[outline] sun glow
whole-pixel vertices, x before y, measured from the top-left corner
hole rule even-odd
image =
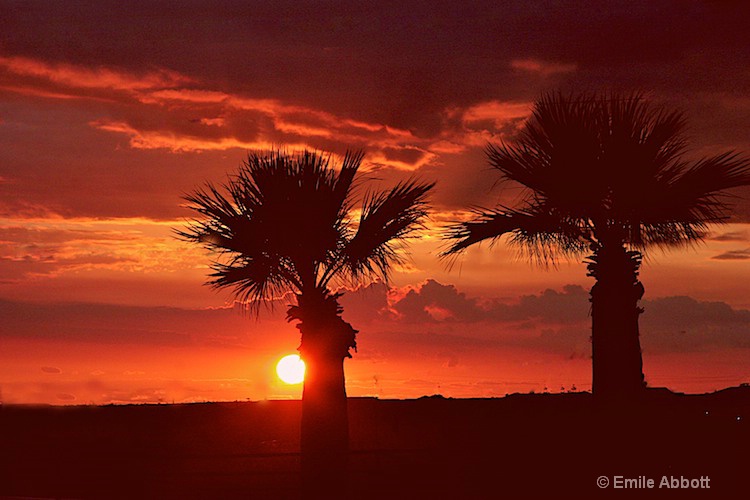
[[[276,371],[279,378],[284,382],[288,384],[298,384],[303,382],[305,373],[305,364],[297,354],[291,354],[280,359],[276,366]]]

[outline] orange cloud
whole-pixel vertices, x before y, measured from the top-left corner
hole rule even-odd
[[[286,123],[281,120],[275,121],[275,127],[278,131],[289,134],[293,134],[301,136],[331,137],[334,131],[319,127],[313,127],[301,124],[291,123]]]
[[[203,262],[205,258],[204,252],[186,245],[172,236],[171,227],[178,225],[178,221],[158,222],[141,219],[121,219],[113,220],[52,218],[48,219],[26,219],[21,222],[13,219],[0,219],[0,264],[7,279],[16,280],[28,277],[55,277],[65,273],[83,273],[91,271],[120,271],[130,273],[145,273],[182,271],[196,268],[196,262]]]
[[[562,73],[569,73],[576,70],[577,66],[573,64],[548,62],[535,59],[519,59],[511,61],[510,65],[512,68],[531,73],[535,73],[545,77],[555,74]]]
[[[176,124],[155,130],[141,125],[142,120],[127,118],[105,118],[91,121],[90,125],[100,130],[129,136],[129,146],[138,149],[166,149],[173,152],[195,152],[207,150],[250,149],[266,149],[276,144],[284,144],[292,148],[339,149],[343,146],[369,149],[372,163],[401,170],[415,170],[435,160],[440,152],[461,152],[462,146],[445,138],[419,139],[409,131],[378,123],[369,123],[298,105],[290,105],[274,99],[257,99],[210,89],[187,87],[197,82],[174,71],[162,69],[139,75],[103,68],[89,68],[67,64],[55,64],[26,58],[0,57],[0,68],[13,75],[38,79],[45,83],[22,81],[4,88],[36,97],[71,98],[94,98],[91,94],[81,93],[82,90],[96,90],[106,96],[107,91],[126,91],[142,106],[156,105],[156,109],[138,108],[136,114],[144,116],[160,113],[167,113],[160,122]],[[187,132],[185,127],[178,127],[181,116],[189,113],[200,116],[185,120],[226,132],[218,134],[194,128]],[[247,130],[262,125],[263,132]]]
[[[433,151],[455,154],[463,151],[469,147],[484,147],[487,143],[499,140],[503,135],[514,132],[521,126],[531,113],[532,103],[528,102],[502,101],[493,100],[477,103],[465,108],[448,108],[445,113],[449,121],[457,124],[456,129],[444,132],[442,140],[436,142]]]
[[[403,170],[415,170],[430,163],[436,158],[436,155],[426,150],[414,147],[407,147],[388,147],[375,151],[368,155],[367,160],[373,164],[393,167]]]
[[[69,93],[50,91],[46,91],[41,89],[37,89],[28,87],[8,85],[0,85],[0,90],[29,96],[53,99],[75,99],[81,97],[76,95],[72,95]]]
[[[265,150],[273,148],[275,143],[269,140],[247,141],[240,140],[233,137],[223,137],[218,139],[189,136],[168,131],[151,131],[139,130],[124,122],[112,122],[100,120],[89,123],[92,127],[111,132],[122,133],[130,137],[129,146],[138,149],[167,149],[173,152],[197,152],[207,150],[226,150],[236,148],[247,150]],[[291,144],[285,144],[291,149],[303,149],[311,147],[306,143]]]
[[[229,99],[229,95],[221,92],[207,90],[189,89],[164,89],[153,91],[140,97],[141,102],[148,103],[163,103],[171,101],[186,102],[204,104],[212,104],[224,102]]]
[[[475,105],[465,110],[462,117],[465,122],[475,122],[479,121],[490,120],[499,126],[503,126],[506,122],[528,117],[531,113],[531,103],[525,102],[513,102],[487,101]]]
[[[446,123],[457,123],[430,137],[417,136],[412,131],[381,123],[371,123],[304,106],[289,104],[276,99],[257,98],[200,87],[200,82],[171,70],[160,69],[138,74],[107,68],[90,68],[17,57],[1,57],[0,69],[19,78],[4,87],[33,96],[41,97],[99,99],[118,101],[105,118],[90,121],[89,125],[99,130],[128,136],[128,145],[135,149],[164,149],[177,153],[237,149],[246,150],[263,149],[282,144],[294,149],[308,148],[328,150],[363,148],[368,151],[368,160],[373,164],[398,170],[412,171],[438,163],[440,154],[458,154],[470,147],[480,147],[518,126],[529,113],[529,103],[519,102],[486,101],[464,108],[448,108],[443,113]],[[536,66],[526,61],[520,67],[551,71],[540,63]]]
[[[226,120],[223,118],[220,117],[216,118],[202,118],[200,119],[200,123],[205,125],[212,126],[222,127],[226,125]]]
[[[441,154],[457,154],[462,152],[466,150],[466,145],[456,142],[455,138],[452,140],[439,140],[430,144],[430,151],[438,155]]]
[[[226,150],[236,148],[246,150],[263,150],[282,144],[292,150],[308,148],[330,150],[361,147],[368,150],[368,161],[375,164],[408,171],[415,170],[435,159],[437,155],[429,151],[430,142],[414,138],[409,132],[382,126],[363,127],[358,123],[354,129],[345,119],[338,123],[334,117],[312,111],[301,113],[298,108],[289,108],[282,105],[271,113],[270,107],[259,115],[246,109],[241,111],[221,107],[197,111],[215,115],[220,114],[221,118],[201,118],[194,121],[202,125],[223,129],[225,135],[203,134],[197,128],[188,133],[175,127],[158,130],[149,130],[126,121],[106,120],[94,120],[89,124],[97,129],[129,136],[129,146],[138,149],[165,149],[175,152],[195,152],[211,150]],[[260,131],[249,131],[249,125],[254,123],[263,124]],[[253,139],[239,139],[234,133],[255,135]],[[437,149],[444,150],[449,143],[440,140]],[[307,123],[298,121],[303,118]]]
[[[176,72],[163,69],[149,72],[139,75],[134,75],[106,68],[87,68],[62,63],[52,64],[32,59],[21,57],[0,57],[0,68],[13,74],[41,79],[67,86],[77,88],[128,90],[140,90],[169,87],[190,82],[190,79]]]
[[[225,128],[225,135],[203,134],[198,130],[187,133],[175,127],[159,130],[148,130],[127,120],[101,119],[89,123],[97,129],[130,135],[129,146],[139,149],[167,149],[173,152],[238,149],[265,149],[275,144],[284,144],[292,148],[341,149],[342,145],[346,147],[361,147],[375,152],[373,162],[398,169],[413,170],[423,165],[425,161],[410,163],[400,159],[391,161],[392,154],[380,150],[405,150],[417,147],[429,149],[429,140],[418,140],[411,132],[379,124],[373,124],[341,117],[322,111],[301,106],[289,105],[273,99],[255,99],[211,90],[174,87],[176,88],[143,89],[135,95],[141,104],[158,106],[159,112],[169,115],[162,122],[175,121],[180,115],[197,114],[201,117],[189,121],[212,127]],[[263,132],[252,131],[255,140],[239,139],[235,134],[248,135],[248,129],[263,126]],[[441,140],[438,148],[445,148],[447,143]],[[427,162],[436,155],[429,154]]]
[[[71,87],[96,88],[106,88],[120,90],[139,90],[169,87],[181,84],[187,83],[191,80],[176,72],[162,69],[138,75],[131,75],[126,73],[105,68],[92,69],[63,63],[51,64],[23,57],[0,57],[0,68],[17,75],[39,78]]]
[[[360,133],[374,133],[378,132],[393,136],[405,138],[414,138],[409,132],[390,128],[382,124],[372,124],[360,121],[343,118],[329,113],[301,106],[287,105],[277,100],[271,99],[255,99],[216,91],[176,88],[155,91],[146,93],[140,97],[141,102],[176,105],[205,104],[220,105],[228,110],[243,111],[254,111],[262,113],[272,118],[279,131],[293,133],[315,135],[327,137],[333,134],[332,129],[361,129]],[[307,125],[295,122],[295,115],[297,120],[301,117],[319,126]]]

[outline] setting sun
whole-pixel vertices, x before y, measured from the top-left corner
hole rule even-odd
[[[305,373],[305,364],[297,354],[291,354],[280,359],[276,366],[276,371],[279,378],[284,382],[288,384],[298,384],[303,382]]]

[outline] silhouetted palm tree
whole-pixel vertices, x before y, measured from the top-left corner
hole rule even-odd
[[[340,293],[332,293],[332,286],[368,282],[377,279],[387,281],[392,264],[402,260],[398,250],[404,239],[420,228],[426,213],[426,196],[434,184],[411,180],[400,183],[388,191],[366,193],[362,198],[359,215],[355,213],[355,177],[363,159],[363,153],[347,153],[339,170],[332,169],[329,155],[306,151],[295,155],[277,151],[266,154],[251,154],[238,173],[220,190],[210,184],[185,197],[191,209],[203,216],[178,235],[221,254],[214,263],[210,283],[217,288],[231,288],[242,303],[257,312],[258,307],[292,292],[297,303],[288,309],[287,320],[297,321],[301,336],[300,353],[306,364],[301,432],[303,480],[308,487],[315,486],[330,494],[341,481],[348,442],[348,425],[343,361],[356,346],[356,330],[341,318]]]
[[[724,190],[750,183],[748,161],[730,152],[692,162],[683,159],[685,151],[684,118],[681,113],[664,111],[649,104],[641,95],[564,95],[557,93],[544,95],[535,104],[533,113],[513,144],[488,145],[486,152],[491,166],[500,171],[503,179],[513,181],[526,188],[524,197],[516,207],[500,206],[494,209],[477,209],[473,220],[452,225],[446,237],[452,241],[444,256],[455,255],[474,244],[506,235],[533,259],[544,265],[554,262],[559,254],[574,258],[590,251],[587,269],[596,282],[591,290],[592,314],[593,392],[599,396],[636,397],[645,386],[637,320],[642,311],[637,304],[645,291],[637,276],[645,248],[685,246],[702,238],[709,224],[724,222],[729,214]]]

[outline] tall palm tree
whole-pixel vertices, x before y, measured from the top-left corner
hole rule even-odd
[[[668,248],[686,246],[703,238],[709,224],[725,222],[729,216],[726,189],[750,184],[749,161],[730,152],[692,162],[686,160],[685,120],[681,113],[665,111],[648,103],[641,95],[595,94],[567,95],[552,93],[544,95],[535,103],[532,115],[513,144],[488,145],[486,151],[490,165],[499,171],[503,179],[522,185],[525,195],[517,206],[474,210],[474,219],[452,225],[446,235],[450,243],[443,256],[454,256],[475,243],[507,236],[536,262],[546,265],[561,256],[579,257],[589,252],[588,272],[596,281],[591,291],[593,374],[593,394],[627,399],[639,396],[645,386],[637,318],[643,311],[637,305],[645,290],[637,277],[644,251],[650,247]]]
[[[301,334],[300,353],[306,364],[302,403],[301,440],[303,483],[331,495],[342,480],[348,446],[348,425],[343,361],[356,349],[356,330],[341,317],[340,294],[332,292],[335,286],[368,282],[379,279],[387,282],[392,265],[403,258],[399,252],[404,240],[421,227],[426,214],[426,196],[434,184],[411,180],[400,183],[388,191],[366,193],[359,204],[355,203],[356,175],[363,159],[363,152],[347,153],[338,171],[331,166],[330,155],[307,151],[295,154],[277,151],[264,154],[250,154],[236,175],[220,189],[210,184],[186,196],[189,208],[200,214],[179,236],[217,253],[209,283],[215,287],[232,289],[237,299],[255,312],[262,305],[290,294],[297,303],[288,307],[287,320],[296,322]]]

